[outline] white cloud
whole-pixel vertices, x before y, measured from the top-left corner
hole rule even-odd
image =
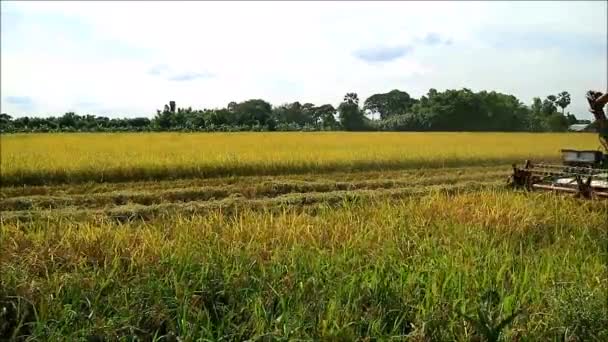
[[[69,110],[86,111],[95,114],[130,116],[150,115],[170,99],[176,100],[178,104],[197,108],[223,106],[230,102],[261,97],[276,105],[290,101],[337,104],[348,90],[358,92],[363,99],[374,93],[399,88],[419,97],[431,87],[439,89],[458,87],[507,91],[529,104],[532,97],[568,89],[572,94],[573,103],[570,109],[578,115],[587,117],[583,95],[587,88],[606,90],[606,55],[586,56],[548,48],[496,50],[487,40],[491,32],[528,32],[541,31],[556,35],[593,34],[606,38],[606,3],[547,2],[303,2],[10,2],[2,1],[2,15],[10,24],[2,26],[2,96],[26,96],[35,100],[35,112],[26,112],[2,99],[2,111],[16,114],[59,113]],[[369,63],[357,58],[355,52],[376,47],[400,47],[411,46],[411,51],[381,63]],[[149,71],[162,65],[167,66],[155,74]],[[445,44],[429,44],[429,34],[434,42],[440,41]]]

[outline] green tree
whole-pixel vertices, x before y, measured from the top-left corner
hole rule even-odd
[[[341,126],[345,129],[350,131],[363,130],[365,127],[365,117],[363,113],[358,106],[359,100],[357,93],[347,93],[344,97],[343,102],[339,105],[338,109]]]
[[[74,112],[68,112],[63,115],[63,116],[59,118],[58,123],[59,121],[60,128],[76,128],[76,123],[79,118]]]
[[[311,124],[316,126],[317,122],[315,118],[315,112],[314,114],[315,109],[315,105],[311,103],[306,103],[301,106],[302,113],[302,120],[304,124]]]
[[[174,114],[170,109],[169,105],[165,105],[163,110],[157,110],[157,114],[156,115],[152,121],[154,126],[161,129],[162,130],[167,130],[171,128],[174,122]]]
[[[288,124],[295,124],[301,127],[307,124],[315,124],[314,113],[314,104],[310,103],[307,103],[303,105],[296,101],[296,102],[286,104],[276,107],[273,111],[273,116],[279,123]]]
[[[571,99],[570,95],[567,91],[563,91],[557,95],[557,100],[556,98],[555,104],[561,108],[562,110],[562,115],[564,115],[564,111],[567,106],[571,103]]]
[[[418,131],[427,130],[426,122],[423,120],[422,116],[416,113],[406,113],[408,114],[393,115],[388,118],[389,119],[381,120],[377,123],[377,129],[384,131]]]
[[[178,112],[172,111],[173,114],[171,126],[173,128],[182,129],[186,128],[187,120],[187,113],[181,108],[180,108],[176,111]]]
[[[302,116],[302,105],[297,101],[287,105],[286,110],[287,118],[286,122],[291,122],[299,124],[297,125],[302,125],[304,124]]]
[[[316,118],[317,122],[321,124],[322,128],[327,129],[337,129],[339,125],[335,117],[336,109],[330,104],[326,104],[313,108],[314,114],[312,115]]]
[[[9,115],[5,113],[1,113],[3,114],[0,114],[0,132],[7,132],[12,130],[12,117]]]
[[[514,96],[500,93],[494,91],[490,92],[483,91],[476,93],[481,103],[481,107],[477,107],[481,112],[477,114],[479,122],[478,128],[481,130],[502,131],[514,131],[526,129],[526,122],[527,118],[530,114],[528,108]]]
[[[552,114],[546,118],[546,127],[548,131],[555,132],[566,131],[569,125],[568,120],[565,116],[559,113],[554,113]]]
[[[394,115],[404,114],[408,112],[416,101],[406,92],[400,91],[395,89],[387,93],[375,94],[369,97],[364,103],[363,109],[373,114],[379,114],[380,119],[384,120]]]
[[[467,130],[482,130],[486,124],[487,117],[483,109],[483,104],[479,96],[468,89],[454,90],[447,90],[443,92],[438,92],[434,89],[430,89],[427,95],[422,97],[419,103],[413,107],[413,111],[421,116],[431,130],[436,130],[447,131],[454,130],[458,131]]]
[[[271,118],[272,112],[272,106],[267,102],[261,99],[252,99],[233,105],[229,104],[229,111],[231,106],[232,107],[237,119],[236,124],[249,126],[258,125],[266,125]]]
[[[223,108],[224,109],[219,109],[203,110],[203,116],[205,120],[205,126],[207,127],[211,126],[212,127],[231,124],[231,120],[230,119],[233,114],[227,109]]]
[[[171,101],[150,120],[146,118],[112,118],[90,115],[80,115],[70,112],[58,117],[22,117],[14,119],[7,114],[0,115],[0,130],[4,132],[99,131],[187,130],[191,131],[280,130],[342,129],[351,130],[393,130],[494,131],[564,131],[568,125],[579,122],[573,114],[563,115],[570,102],[570,95],[564,91],[555,96],[550,94],[543,100],[535,96],[530,107],[523,105],[515,96],[491,91],[474,92],[468,89],[438,91],[432,88],[418,100],[410,97],[406,92],[395,90],[382,94],[375,94],[366,100],[363,108],[367,111],[380,114],[381,120],[370,121],[359,106],[359,99],[356,93],[347,93],[337,110],[329,104],[319,106],[309,103],[292,102],[276,107],[261,99],[253,99],[238,103],[233,101],[224,108],[196,110],[190,108],[176,108],[175,102]]]
[[[538,97],[534,97],[533,100],[533,102],[530,108],[532,116],[533,115],[535,115],[540,116],[542,113],[542,109],[543,105],[542,104],[542,100]]]
[[[579,120],[576,118],[577,117],[569,112],[568,112],[566,116],[567,122],[568,122],[568,126],[579,123]]]
[[[542,108],[541,113],[546,117],[550,116],[557,112],[557,108],[555,104],[556,98],[554,95],[549,95],[542,103]]]
[[[544,126],[543,119],[544,121],[543,110],[543,101],[538,97],[534,97],[531,105],[529,109],[529,114],[526,121],[526,129],[530,131],[536,132],[544,130]]]
[[[127,126],[136,130],[143,130],[148,127],[149,127],[151,123],[150,119],[149,119],[145,117],[135,117],[137,118],[132,118],[127,120]]]

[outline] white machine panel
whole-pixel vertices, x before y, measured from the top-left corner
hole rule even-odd
[[[584,151],[566,150],[562,150],[562,158],[564,162],[575,162],[592,163],[596,162],[597,158],[597,152],[593,151]]]

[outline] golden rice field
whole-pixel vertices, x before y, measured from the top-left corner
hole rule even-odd
[[[557,159],[561,148],[596,149],[597,141],[594,134],[446,133],[333,133],[125,134],[51,134],[5,135],[1,136],[0,242],[0,341],[510,341],[608,341],[608,201],[590,201],[544,193],[528,193],[504,188],[512,161]]]
[[[598,143],[596,134],[466,133],[348,133],[344,132],[310,133],[162,133],[68,134],[3,135],[0,139],[2,149],[0,174],[3,184],[11,185],[78,182],[89,181],[126,181],[208,177],[232,175],[268,175],[341,171],[358,171],[479,165],[508,164],[526,159],[558,158],[560,148],[597,148]]]

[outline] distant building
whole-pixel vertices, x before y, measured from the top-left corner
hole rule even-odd
[[[574,124],[570,126],[569,125],[568,131],[577,132],[596,132],[595,126],[594,128],[593,125],[589,123],[590,124],[584,123],[586,124]]]

